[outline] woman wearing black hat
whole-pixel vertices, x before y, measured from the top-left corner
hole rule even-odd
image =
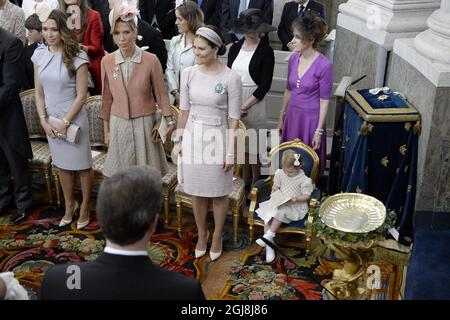
[[[233,24],[232,31],[236,33],[244,34],[243,38],[231,46],[228,56],[228,66],[240,75],[243,83],[243,91],[241,113],[242,120],[248,129],[254,129],[249,131],[249,139],[248,148],[246,148],[246,163],[243,167],[243,173],[246,184],[250,183],[250,178],[252,184],[259,178],[260,164],[257,155],[266,151],[266,140],[255,139],[259,136],[258,130],[267,128],[265,96],[270,89],[272,81],[275,61],[274,56],[274,51],[266,41],[261,41],[264,36],[269,32],[276,31],[276,28],[264,22],[261,10],[252,8],[241,12],[238,19]]]

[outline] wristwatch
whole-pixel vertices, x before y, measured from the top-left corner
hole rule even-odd
[[[171,91],[171,95],[175,97],[178,92],[179,94],[179,90],[177,89],[175,89]]]
[[[70,124],[70,122],[65,118],[61,119],[63,120],[65,126],[68,127]]]

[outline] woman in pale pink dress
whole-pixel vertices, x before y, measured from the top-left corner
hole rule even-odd
[[[237,128],[242,104],[242,84],[240,76],[218,60],[217,56],[225,53],[226,49],[218,30],[213,25],[197,29],[193,47],[197,65],[185,69],[181,75],[180,106],[181,114],[178,121],[176,141],[180,142],[182,137],[183,191],[192,196],[193,209],[198,231],[198,240],[195,252],[196,259],[206,254],[207,246],[208,232],[206,224],[209,198],[213,199],[213,208],[215,225],[210,252],[211,261],[218,259],[222,252],[222,233],[228,207],[228,196],[232,191],[232,187],[234,155],[234,143],[225,144],[229,133],[229,141],[234,141],[234,133]],[[216,144],[207,136],[211,133],[216,135]],[[182,135],[180,129],[184,129]]]

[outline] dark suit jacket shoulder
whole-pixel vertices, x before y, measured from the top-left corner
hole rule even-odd
[[[273,50],[267,42],[261,40],[250,61],[249,68],[249,72],[252,79],[257,85],[258,87],[253,93],[254,97],[261,101],[270,89],[272,83],[275,60]],[[243,45],[244,38],[239,41],[234,43],[230,48],[228,55],[228,60],[227,64],[229,68],[231,68]]]
[[[31,58],[38,44],[36,43],[32,43],[34,44],[29,45],[24,48],[25,73],[23,85],[23,90],[27,90],[35,88],[34,87],[34,68],[33,63],[31,60]]]
[[[68,269],[69,265],[57,265],[46,271],[41,288],[41,299],[46,300],[64,299],[69,300],[79,299],[100,300],[126,300],[130,299],[137,300],[201,300],[205,299],[200,283],[195,280],[172,271],[166,270],[153,264],[146,256],[123,256],[103,253],[93,261],[74,264],[73,269]],[[78,289],[76,280],[77,272],[79,277]]]
[[[158,58],[161,64],[164,72],[165,71],[167,62],[167,50],[161,33],[144,20],[142,19],[138,19],[138,34],[142,36],[142,40],[138,40],[137,43],[138,46],[141,47],[147,46],[149,48],[145,51],[155,54]]]
[[[216,27],[220,27],[220,14],[221,10],[222,0],[203,0],[201,7],[202,12],[203,10],[204,16],[204,21],[205,25],[215,25]],[[198,2],[199,1],[195,0],[194,1],[198,3]]]
[[[278,33],[279,38],[283,45],[283,50],[288,50],[287,45],[292,39],[293,36],[291,27],[293,22],[298,16],[298,6],[299,4],[294,1],[290,1],[292,2],[288,2],[284,5],[277,33]],[[306,8],[305,7],[305,12],[311,12],[325,18],[325,9],[324,5],[316,1],[310,0]]]
[[[177,34],[177,29],[175,23],[176,19],[175,12],[175,0],[146,0],[144,1],[139,1],[139,7],[141,18],[147,22],[151,25],[154,16],[156,15],[159,27],[164,39],[170,39]]]
[[[6,143],[14,149],[20,154],[28,159],[33,157],[31,148],[19,93],[23,83],[24,66],[23,53],[23,43],[15,35],[0,27],[0,144]]]

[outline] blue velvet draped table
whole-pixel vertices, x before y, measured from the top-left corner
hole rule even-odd
[[[357,192],[371,195],[382,201],[388,210],[394,210],[397,214],[396,228],[400,235],[398,242],[405,244],[410,243],[412,238],[412,224],[415,200],[418,147],[418,140],[421,126],[419,113],[410,103],[397,94],[390,92],[386,94],[382,92],[375,95],[370,93],[368,89],[348,91],[345,100],[345,105],[343,113],[334,133],[330,168],[329,193],[333,194],[341,192]]]

